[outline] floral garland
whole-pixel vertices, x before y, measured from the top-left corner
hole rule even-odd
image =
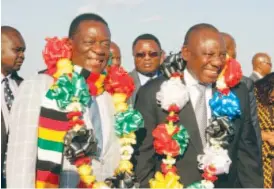
[[[134,89],[134,84],[132,79],[123,69],[109,68],[109,74],[105,80],[106,75],[90,73],[82,68],[73,65],[71,61],[71,49],[67,38],[59,39],[56,37],[47,39],[46,47],[43,52],[43,56],[48,68],[47,73],[54,77],[55,82],[50,88],[46,95],[46,99],[57,101],[55,102],[60,112],[65,112],[69,123],[66,129],[66,135],[60,139],[64,145],[64,153],[66,158],[77,167],[80,179],[79,188],[91,188],[110,187],[115,186],[115,181],[119,182],[129,176],[134,181],[132,169],[132,165],[130,161],[133,149],[130,145],[136,143],[134,132],[143,126],[143,120],[141,115],[131,107],[127,107],[125,100],[130,97]],[[82,116],[85,110],[91,101],[91,96],[96,96],[102,94],[104,90],[104,85],[107,91],[112,93],[116,109],[115,124],[116,133],[119,137],[122,145],[121,152],[121,161],[115,173],[116,178],[102,182],[97,182],[95,176],[92,174],[91,157],[96,155],[97,147],[93,131],[87,129]],[[48,183],[49,176],[41,181],[37,175],[39,187],[56,187],[59,179],[58,175],[54,175],[55,179],[55,185]],[[49,131],[47,134],[50,135]]]
[[[228,173],[231,161],[228,155],[227,147],[233,138],[234,130],[231,120],[240,115],[241,114],[240,109],[239,100],[236,96],[230,89],[235,86],[240,82],[242,75],[240,64],[235,60],[228,57],[227,62],[222,72],[217,79],[217,90],[209,102],[213,114],[212,117],[211,124],[206,128],[207,143],[203,150],[205,154],[201,154],[197,156],[198,164],[198,169],[203,170],[203,180],[199,181],[187,186],[187,188],[214,188],[214,182],[218,179],[217,175]],[[153,145],[156,152],[157,153],[165,156],[161,165],[161,172],[156,172],[155,177],[149,181],[150,187],[153,188],[181,188],[185,187],[179,182],[180,178],[177,173],[177,169],[175,165],[177,156],[182,156],[187,148],[189,140],[189,136],[184,126],[176,124],[179,122],[179,117],[177,113],[182,109],[189,100],[189,96],[187,88],[182,82],[179,74],[174,74],[169,80],[164,82],[160,87],[160,91],[156,94],[156,98],[162,109],[168,112],[167,123],[159,124],[152,132],[154,139]]]

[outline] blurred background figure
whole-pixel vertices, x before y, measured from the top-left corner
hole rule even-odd
[[[263,78],[265,76],[270,73],[272,68],[272,64],[271,59],[269,55],[265,53],[258,53],[254,55],[252,61],[253,71],[251,75],[250,76],[250,80],[251,78],[254,82],[258,80]]]
[[[115,65],[120,66],[121,64],[121,54],[120,49],[116,43],[112,41],[110,47],[110,51],[112,55],[111,54],[112,64]]]
[[[274,188],[274,132],[274,73],[270,73],[262,79],[256,82],[255,87],[255,92],[257,100],[258,111],[259,123],[260,125],[263,143],[262,150],[263,167],[264,181],[264,188]]]
[[[256,100],[254,92],[254,85],[253,81],[249,78],[243,75],[241,81],[241,82],[245,84],[249,92],[250,109],[252,124],[255,130],[257,138],[257,142],[259,150],[260,154],[262,150],[261,148],[262,144],[261,133],[260,127],[258,122],[257,109]],[[229,58],[237,59],[236,42],[234,38],[229,34],[227,33],[221,32],[221,34],[225,42],[227,54]],[[261,155],[258,156],[259,160],[258,161],[262,164]]]
[[[1,188],[6,188],[5,167],[5,163],[7,147],[9,130],[10,111],[19,85],[23,79],[17,75],[17,71],[19,71],[23,63],[25,57],[24,54],[26,48],[24,39],[18,30],[12,27],[8,26],[1,26],[1,88],[1,147]]]

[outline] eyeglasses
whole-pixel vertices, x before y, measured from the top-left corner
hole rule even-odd
[[[150,58],[154,58],[160,55],[159,54],[158,52],[147,52],[149,53],[143,52],[138,52],[140,53],[136,53],[135,56],[137,58],[145,58],[147,54]]]
[[[272,63],[270,62],[263,62],[261,63],[267,64],[271,67],[272,67]]]

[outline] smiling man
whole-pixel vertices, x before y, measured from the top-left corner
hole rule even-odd
[[[57,131],[47,135],[48,138],[38,138],[38,128],[44,127],[44,131],[51,133],[47,126],[40,124],[41,118],[46,118],[49,122],[50,127],[57,130],[60,129],[59,125],[66,124],[68,120],[66,110],[56,111],[57,106],[56,101],[51,102],[48,98],[49,103],[45,103],[45,95],[54,82],[54,78],[46,72],[37,75],[23,82],[18,92],[18,97],[14,103],[10,133],[10,143],[8,144],[7,167],[7,186],[11,188],[33,188],[37,187],[62,188],[76,188],[79,181],[79,177],[76,166],[70,163],[68,158],[58,146],[60,146],[60,140],[56,141]],[[103,72],[109,58],[111,38],[110,31],[107,22],[101,17],[95,14],[81,14],[73,20],[70,26],[69,33],[69,43],[71,44],[72,56],[71,60],[74,65],[74,75],[76,71],[83,79],[92,72],[97,73]],[[87,129],[93,129],[93,131],[98,143],[96,157],[92,158],[92,163],[93,173],[96,177],[97,181],[103,181],[108,177],[112,176],[115,169],[118,165],[120,158],[119,152],[120,148],[119,141],[115,134],[114,127],[114,107],[110,94],[105,91],[95,96],[91,96],[93,103],[84,108],[82,117]],[[53,148],[55,146],[55,151],[48,150]],[[57,161],[60,156],[62,161]],[[96,81],[93,82],[94,87]],[[72,86],[76,88],[80,86]],[[56,152],[61,152],[61,155]]]
[[[161,62],[162,56],[162,52],[161,45],[159,41],[154,35],[150,34],[142,34],[135,39],[132,46],[135,68],[134,70],[130,72],[130,74],[133,78],[135,83],[135,90],[130,100],[130,103],[134,105],[139,88],[144,85],[149,81],[155,78],[159,75],[159,69]]]
[[[186,63],[186,68],[184,72],[184,80],[190,99],[179,113],[180,122],[178,124],[184,126],[188,132],[190,141],[184,155],[176,159],[176,167],[181,182],[186,186],[202,179],[202,175],[198,168],[197,155],[203,153],[203,149],[206,145],[205,130],[210,124],[210,119],[213,118],[209,104],[213,91],[216,90],[215,85],[216,81],[226,62],[226,49],[224,41],[218,30],[213,26],[209,24],[198,24],[191,27],[186,34],[184,44],[181,50],[181,54]],[[218,180],[214,184],[216,188],[238,188],[242,187],[246,188],[259,188],[263,187],[263,181],[260,168],[257,157],[259,153],[258,148],[256,148],[256,135],[254,129],[251,124],[248,90],[243,83],[239,83],[236,87],[231,89],[240,101],[241,116],[233,120],[235,131],[234,139],[230,144],[228,148],[228,154],[232,162],[229,169],[229,174],[218,175]],[[138,149],[135,156],[136,162],[135,172],[142,187],[148,187],[150,179],[154,177],[156,171],[161,170],[161,161],[162,157],[156,154],[153,145],[154,140],[152,133],[155,127],[161,123],[165,123],[168,112],[164,111],[157,103],[156,94],[160,89],[162,83],[168,79],[164,76],[160,76],[140,88],[136,102],[135,108],[140,111],[144,119],[145,128],[137,132]],[[175,91],[170,91],[171,94]]]

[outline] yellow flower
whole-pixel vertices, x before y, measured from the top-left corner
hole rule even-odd
[[[149,182],[150,184],[150,188],[173,188],[171,189],[183,188],[183,186],[179,181],[180,177],[178,175],[171,172],[169,172],[165,175],[159,172],[156,172],[155,177],[155,178],[150,180]]]
[[[121,160],[119,163],[119,165],[115,172],[117,174],[121,173],[126,172],[130,174],[132,174],[133,165],[130,161],[126,160]]]
[[[125,146],[131,144],[136,144],[136,136],[134,132],[132,132],[126,135],[122,135],[124,136],[118,140],[120,140],[120,144],[123,146]]]
[[[92,167],[91,166],[87,164],[84,164],[79,167],[78,168],[78,172],[80,176],[87,176],[92,174]]]
[[[83,181],[86,185],[90,185],[92,183],[96,180],[95,176],[91,175],[87,175],[89,176],[80,176],[81,181]]]
[[[64,74],[69,74],[73,72],[73,68],[72,64],[70,60],[66,58],[62,58],[64,59],[60,59],[57,63],[57,71],[52,75],[56,78],[60,78],[59,77]]]
[[[97,182],[93,185],[93,189],[109,189],[110,187],[103,182]]]

